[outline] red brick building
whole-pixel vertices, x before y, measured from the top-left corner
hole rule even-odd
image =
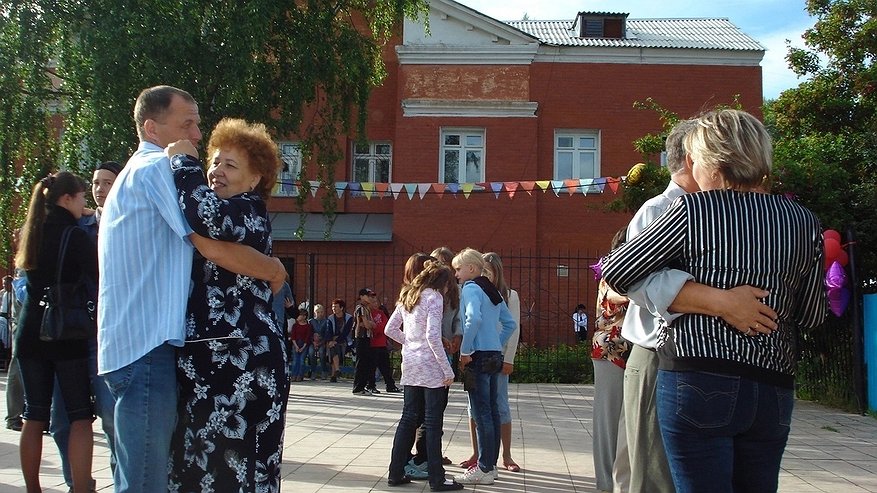
[[[503,253],[522,252],[533,258],[568,250],[584,257],[604,252],[613,233],[629,219],[628,214],[608,213],[603,208],[615,195],[599,178],[624,176],[632,165],[642,160],[631,142],[662,127],[655,113],[634,109],[633,103],[648,98],[685,117],[720,104],[731,104],[737,94],[744,109],[758,114],[762,102],[761,61],[765,49],[725,19],[631,19],[627,14],[571,12],[567,20],[501,22],[451,0],[431,0],[428,35],[422,23],[406,21],[396,43],[384,52],[389,77],[370,99],[366,146],[344,136],[346,158],[336,166],[339,183],[338,220],[327,242],[318,200],[308,199],[304,241],[293,238],[300,219],[293,199],[282,196],[295,194],[290,178],[298,169],[295,141],[283,143],[289,169],[270,204],[275,232],[275,252],[293,265],[296,295],[324,302],[336,294],[353,298],[351,286],[372,285],[393,297],[401,274],[393,251],[400,255],[447,245],[456,250],[466,246]],[[365,254],[378,263],[393,263],[376,275],[347,266],[328,268],[320,262],[326,251],[338,252],[340,258]],[[561,304],[593,303],[593,285],[576,286]],[[565,187],[557,194],[532,183],[547,181]],[[569,190],[563,180],[578,180],[573,194]],[[557,276],[554,264],[543,275]],[[534,293],[533,304],[544,302]],[[462,190],[474,190],[466,199]],[[306,253],[318,254],[308,262]]]

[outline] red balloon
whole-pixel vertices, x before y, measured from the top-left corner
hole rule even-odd
[[[847,266],[849,259],[847,252],[842,249],[841,249],[837,256],[836,261],[842,266]]]
[[[835,239],[839,244],[841,241],[841,237],[839,232],[835,230],[831,229],[830,229],[823,231],[823,237],[826,241],[830,238],[831,238]]]
[[[839,241],[835,239],[831,238],[826,238],[824,241],[825,258],[832,260],[837,260],[839,254],[842,250]]]

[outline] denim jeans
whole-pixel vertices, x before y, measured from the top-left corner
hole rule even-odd
[[[793,390],[762,383],[737,376],[691,371],[679,372],[660,370],[658,375],[657,402],[658,420],[677,493],[684,493],[708,491],[715,493],[750,492],[773,492],[777,490],[780,465],[789,432],[794,399]]]
[[[476,388],[468,393],[473,418],[476,424],[476,432],[478,444],[478,464],[482,471],[490,471],[494,469],[497,462],[500,442],[500,416],[497,404],[498,376],[502,366],[502,354],[498,351],[477,351],[472,354],[472,359],[468,366],[469,370],[474,373]]]
[[[97,341],[94,339],[89,342],[89,372],[96,416],[101,417],[101,423],[110,453],[110,464],[112,470],[115,466],[114,425],[113,415],[114,405],[114,400],[102,376],[97,375]],[[59,451],[65,483],[71,488],[73,484],[68,455],[68,449],[70,425],[60,387],[56,378],[52,400],[50,426],[49,431]]]
[[[115,401],[115,446],[117,465],[113,473],[116,493],[149,493],[168,490],[168,466],[171,438],[177,421],[177,403],[178,397],[176,379],[175,348],[166,343],[157,347],[133,363],[104,375],[104,379]]]
[[[422,421],[425,444],[430,487],[436,487],[445,481],[445,471],[442,465],[442,439],[443,415],[447,402],[447,391],[446,387],[430,388],[415,386],[404,386],[404,400],[402,414],[395,435],[391,455],[388,477],[393,480],[403,478],[405,466],[409,459],[412,446],[415,441],[415,434],[418,426]]]
[[[302,377],[304,373],[304,365],[306,357],[308,352],[308,348],[305,348],[302,352],[297,352],[293,346],[292,355],[291,375],[294,377]]]

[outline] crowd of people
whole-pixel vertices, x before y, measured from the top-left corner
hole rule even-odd
[[[14,346],[6,401],[21,414],[7,417],[8,428],[20,429],[21,466],[28,492],[38,492],[43,433],[50,431],[60,451],[65,480],[73,493],[92,492],[92,421],[99,416],[109,445],[116,492],[195,491],[280,491],[286,409],[291,384],[307,378],[337,383],[346,357],[354,356],[353,395],[376,395],[378,371],[387,393],[403,393],[402,410],[389,459],[388,486],[426,479],[433,492],[494,483],[500,470],[521,471],[512,454],[508,387],[520,334],[520,299],[507,282],[500,256],[467,248],[455,254],[446,247],[409,257],[394,306],[380,304],[373,289],[361,288],[352,307],[339,297],[326,306],[296,307],[285,268],[273,254],[267,203],[280,164],[276,145],[265,126],[227,117],[215,125],[206,148],[206,174],[197,147],[201,139],[197,104],[189,93],[167,85],[145,89],[137,99],[133,115],[141,145],[124,166],[112,161],[96,166],[90,187],[97,209],[86,208],[87,181],[66,170],[51,174],[34,185],[16,254],[16,279],[3,279],[0,314]],[[579,341],[591,341],[595,380],[593,445],[597,490],[622,492],[775,491],[793,403],[794,332],[818,325],[826,315],[820,226],[814,215],[788,198],[766,193],[771,163],[771,141],[760,121],[739,110],[717,110],[677,124],[666,140],[671,181],[664,193],[648,201],[614,238],[610,253],[600,262],[596,317],[591,335],[583,304],[572,318]],[[49,341],[42,332],[48,290],[60,283],[74,284],[97,305],[92,337]],[[456,362],[467,395],[473,454],[460,463],[465,471],[449,480],[444,467],[454,462],[442,455],[442,429]],[[401,349],[401,388],[396,385],[389,348]]]

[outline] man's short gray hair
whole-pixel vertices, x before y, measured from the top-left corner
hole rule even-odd
[[[684,169],[686,152],[684,146],[684,142],[687,135],[696,128],[697,124],[695,120],[687,119],[689,120],[680,120],[673,128],[666,138],[665,144],[667,163],[667,167],[672,175]]]

